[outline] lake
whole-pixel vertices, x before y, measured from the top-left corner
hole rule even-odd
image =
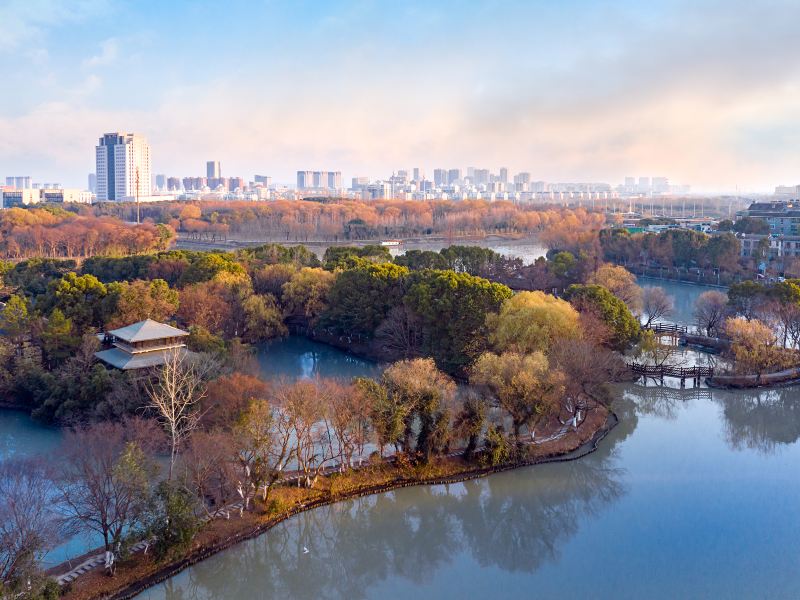
[[[620,386],[615,408],[622,422],[602,443],[596,453],[574,462],[536,466],[456,485],[409,488],[317,509],[291,519],[262,536],[214,556],[140,596],[147,599],[210,598],[437,598],[448,597],[735,598],[748,597],[797,598],[800,593],[800,517],[796,514],[800,496],[800,444],[800,393],[794,388],[754,393],[736,393]]]

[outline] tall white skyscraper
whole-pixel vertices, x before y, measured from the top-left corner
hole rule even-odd
[[[98,201],[126,201],[135,200],[136,196],[147,197],[151,196],[151,163],[150,148],[145,138],[139,134],[118,132],[104,134],[96,148],[96,164],[97,186],[96,195]]]

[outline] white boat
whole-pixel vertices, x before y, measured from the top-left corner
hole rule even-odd
[[[401,245],[401,241],[395,240],[385,240],[387,241],[383,241],[379,244],[382,246],[387,246],[392,247]]]

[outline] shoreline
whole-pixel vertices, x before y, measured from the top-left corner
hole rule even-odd
[[[178,233],[172,248],[189,250],[201,247],[211,250],[235,250],[269,244],[278,244],[284,246],[305,246],[309,248],[318,248],[334,246],[359,246],[379,244],[386,238],[347,240],[311,240],[307,241],[295,240],[256,240],[248,239],[202,240],[192,239]],[[538,242],[536,233],[487,233],[483,234],[415,236],[391,239],[401,242],[400,247],[404,244],[447,243],[453,244],[461,241],[534,242]]]
[[[92,599],[128,600],[180,573],[184,570],[212,556],[239,544],[264,534],[276,526],[295,516],[308,511],[340,502],[387,492],[403,488],[425,485],[443,485],[481,478],[494,474],[542,464],[568,462],[580,459],[596,451],[600,443],[619,423],[619,417],[609,408],[602,424],[586,439],[569,450],[562,452],[552,452],[523,461],[490,467],[476,467],[444,476],[418,479],[402,478],[375,485],[370,485],[337,495],[330,495],[299,504],[282,513],[254,526],[247,525],[218,542],[194,549],[182,557],[167,564],[141,579],[123,584],[121,588],[113,590],[100,590],[96,593],[73,595],[74,589],[65,590],[67,598],[76,597]]]

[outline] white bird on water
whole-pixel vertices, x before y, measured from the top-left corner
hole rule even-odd
[[[308,548],[304,546],[303,549],[303,554],[308,554],[309,552]]]

